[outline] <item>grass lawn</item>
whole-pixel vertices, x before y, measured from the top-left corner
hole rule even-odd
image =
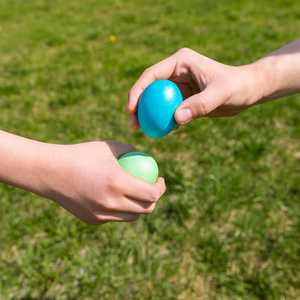
[[[96,227],[84,224],[53,202],[10,186],[0,185],[0,254],[0,299],[7,299],[190,299],[300,299],[300,142],[300,96],[296,95],[251,108],[237,117],[214,119],[203,118],[186,125],[165,137],[157,140],[149,138],[140,130],[131,130],[125,109],[128,91],[145,69],[183,47],[187,47],[226,64],[237,65],[249,63],[298,38],[300,25],[300,2],[296,0],[253,1],[187,0],[102,1],[56,0],[0,0],[0,129],[12,133],[48,143],[67,144],[109,139],[134,145],[137,149],[154,156],[167,183],[167,190],[152,214],[141,217],[136,223],[111,223]]]

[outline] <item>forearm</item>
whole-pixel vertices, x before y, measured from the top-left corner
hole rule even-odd
[[[40,185],[40,159],[41,151],[43,147],[43,143],[20,137],[15,135],[0,131],[0,182],[7,184],[33,192],[36,192]]]
[[[265,102],[283,97],[300,92],[300,39],[299,39],[288,45],[275,51],[252,64],[256,68],[257,78],[260,82],[262,93],[261,99],[258,99],[257,103]]]

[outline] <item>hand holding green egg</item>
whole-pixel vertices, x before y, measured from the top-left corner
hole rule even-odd
[[[139,152],[130,152],[121,156],[118,160],[119,165],[130,174],[145,180],[149,182],[150,183],[154,183],[157,181],[159,170],[158,171],[158,166],[155,160],[149,155],[145,153]]]

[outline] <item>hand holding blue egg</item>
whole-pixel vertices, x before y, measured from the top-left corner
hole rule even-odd
[[[137,111],[138,120],[141,127],[144,132],[150,137],[155,138],[159,138],[165,136],[175,129],[178,124],[174,118],[174,114],[177,108],[183,101],[183,99],[180,91],[176,84],[168,80],[162,79],[156,81],[152,83],[145,89],[140,98]]]

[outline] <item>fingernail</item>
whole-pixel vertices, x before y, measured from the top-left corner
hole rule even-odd
[[[184,109],[180,109],[177,114],[177,120],[181,122],[179,123],[186,123],[191,120],[193,115],[192,114],[191,110],[188,108],[182,108]]]

